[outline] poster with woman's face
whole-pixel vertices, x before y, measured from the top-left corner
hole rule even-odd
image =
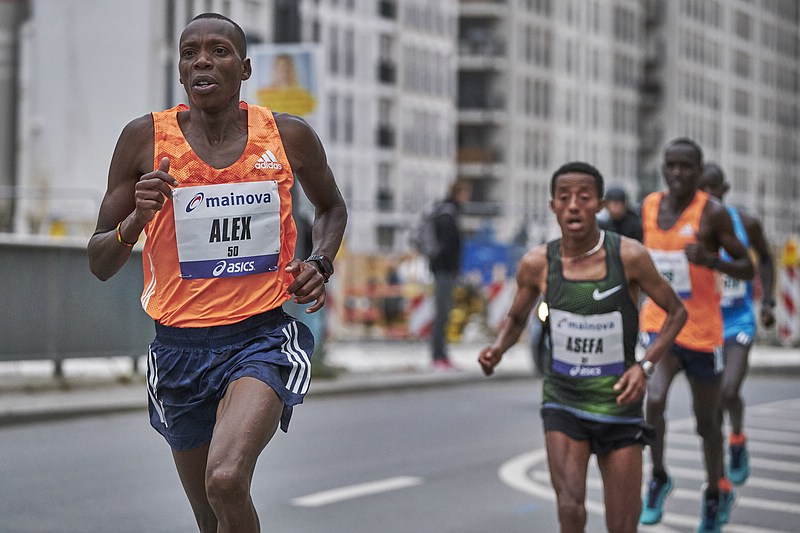
[[[249,102],[267,107],[276,112],[286,112],[303,117],[311,122],[313,117],[318,114],[318,103],[319,97],[317,73],[316,69],[317,61],[316,49],[306,45],[291,45],[270,44],[253,46],[249,51],[253,73],[250,79],[243,86],[243,96]]]

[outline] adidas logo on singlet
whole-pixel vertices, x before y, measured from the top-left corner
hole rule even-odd
[[[259,158],[255,164],[255,169],[269,169],[280,170],[283,168],[281,163],[278,162],[276,156],[268,149],[263,155],[259,157]]]

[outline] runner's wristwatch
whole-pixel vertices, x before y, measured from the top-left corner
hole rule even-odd
[[[308,263],[313,263],[324,279],[326,284],[334,272],[334,268],[331,260],[323,255],[311,255],[303,262]]]
[[[646,378],[648,379],[652,376],[655,371],[655,364],[651,361],[647,360],[643,360],[638,363],[642,369],[644,373]]]

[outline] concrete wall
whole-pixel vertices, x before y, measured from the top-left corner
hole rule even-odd
[[[43,359],[60,360],[79,357],[136,356],[145,354],[154,334],[153,322],[141,308],[139,297],[142,287],[141,253],[135,252],[123,269],[108,281],[102,283],[90,273],[85,243],[62,244],[19,242],[6,239],[0,241],[0,266],[3,309],[0,313],[0,361]]]

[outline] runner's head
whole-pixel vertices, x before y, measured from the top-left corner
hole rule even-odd
[[[556,217],[564,237],[584,237],[593,232],[597,232],[596,216],[603,206],[602,200],[604,185],[603,177],[597,169],[591,165],[581,162],[571,162],[560,167],[553,175],[551,182],[551,196],[550,207]]]
[[[665,180],[671,194],[681,198],[693,195],[697,189],[703,165],[703,153],[699,145],[689,138],[678,138],[668,143],[664,151],[662,170]]]
[[[720,200],[722,200],[724,196],[730,189],[730,185],[725,178],[723,170],[716,163],[706,163],[703,168],[702,174],[699,183],[699,188]]]
[[[215,13],[202,13],[189,22],[180,36],[178,68],[181,82],[187,94],[191,108],[200,108],[210,112],[215,112],[239,105],[241,83],[249,78],[252,72],[250,59],[246,57],[246,41],[244,33],[238,25],[226,17]]]
[[[200,13],[192,19],[189,24],[199,20],[209,19],[223,21],[230,25],[232,33],[231,37],[237,52],[241,59],[245,59],[247,56],[247,41],[246,36],[242,28],[235,22],[229,18],[221,14],[213,12]],[[184,38],[182,34],[181,39]]]
[[[565,174],[572,173],[581,173],[593,177],[598,197],[602,198],[604,193],[604,179],[598,169],[587,163],[578,161],[574,161],[565,164],[555,171],[551,178],[551,187],[550,185],[551,199],[555,196],[557,178]]]

